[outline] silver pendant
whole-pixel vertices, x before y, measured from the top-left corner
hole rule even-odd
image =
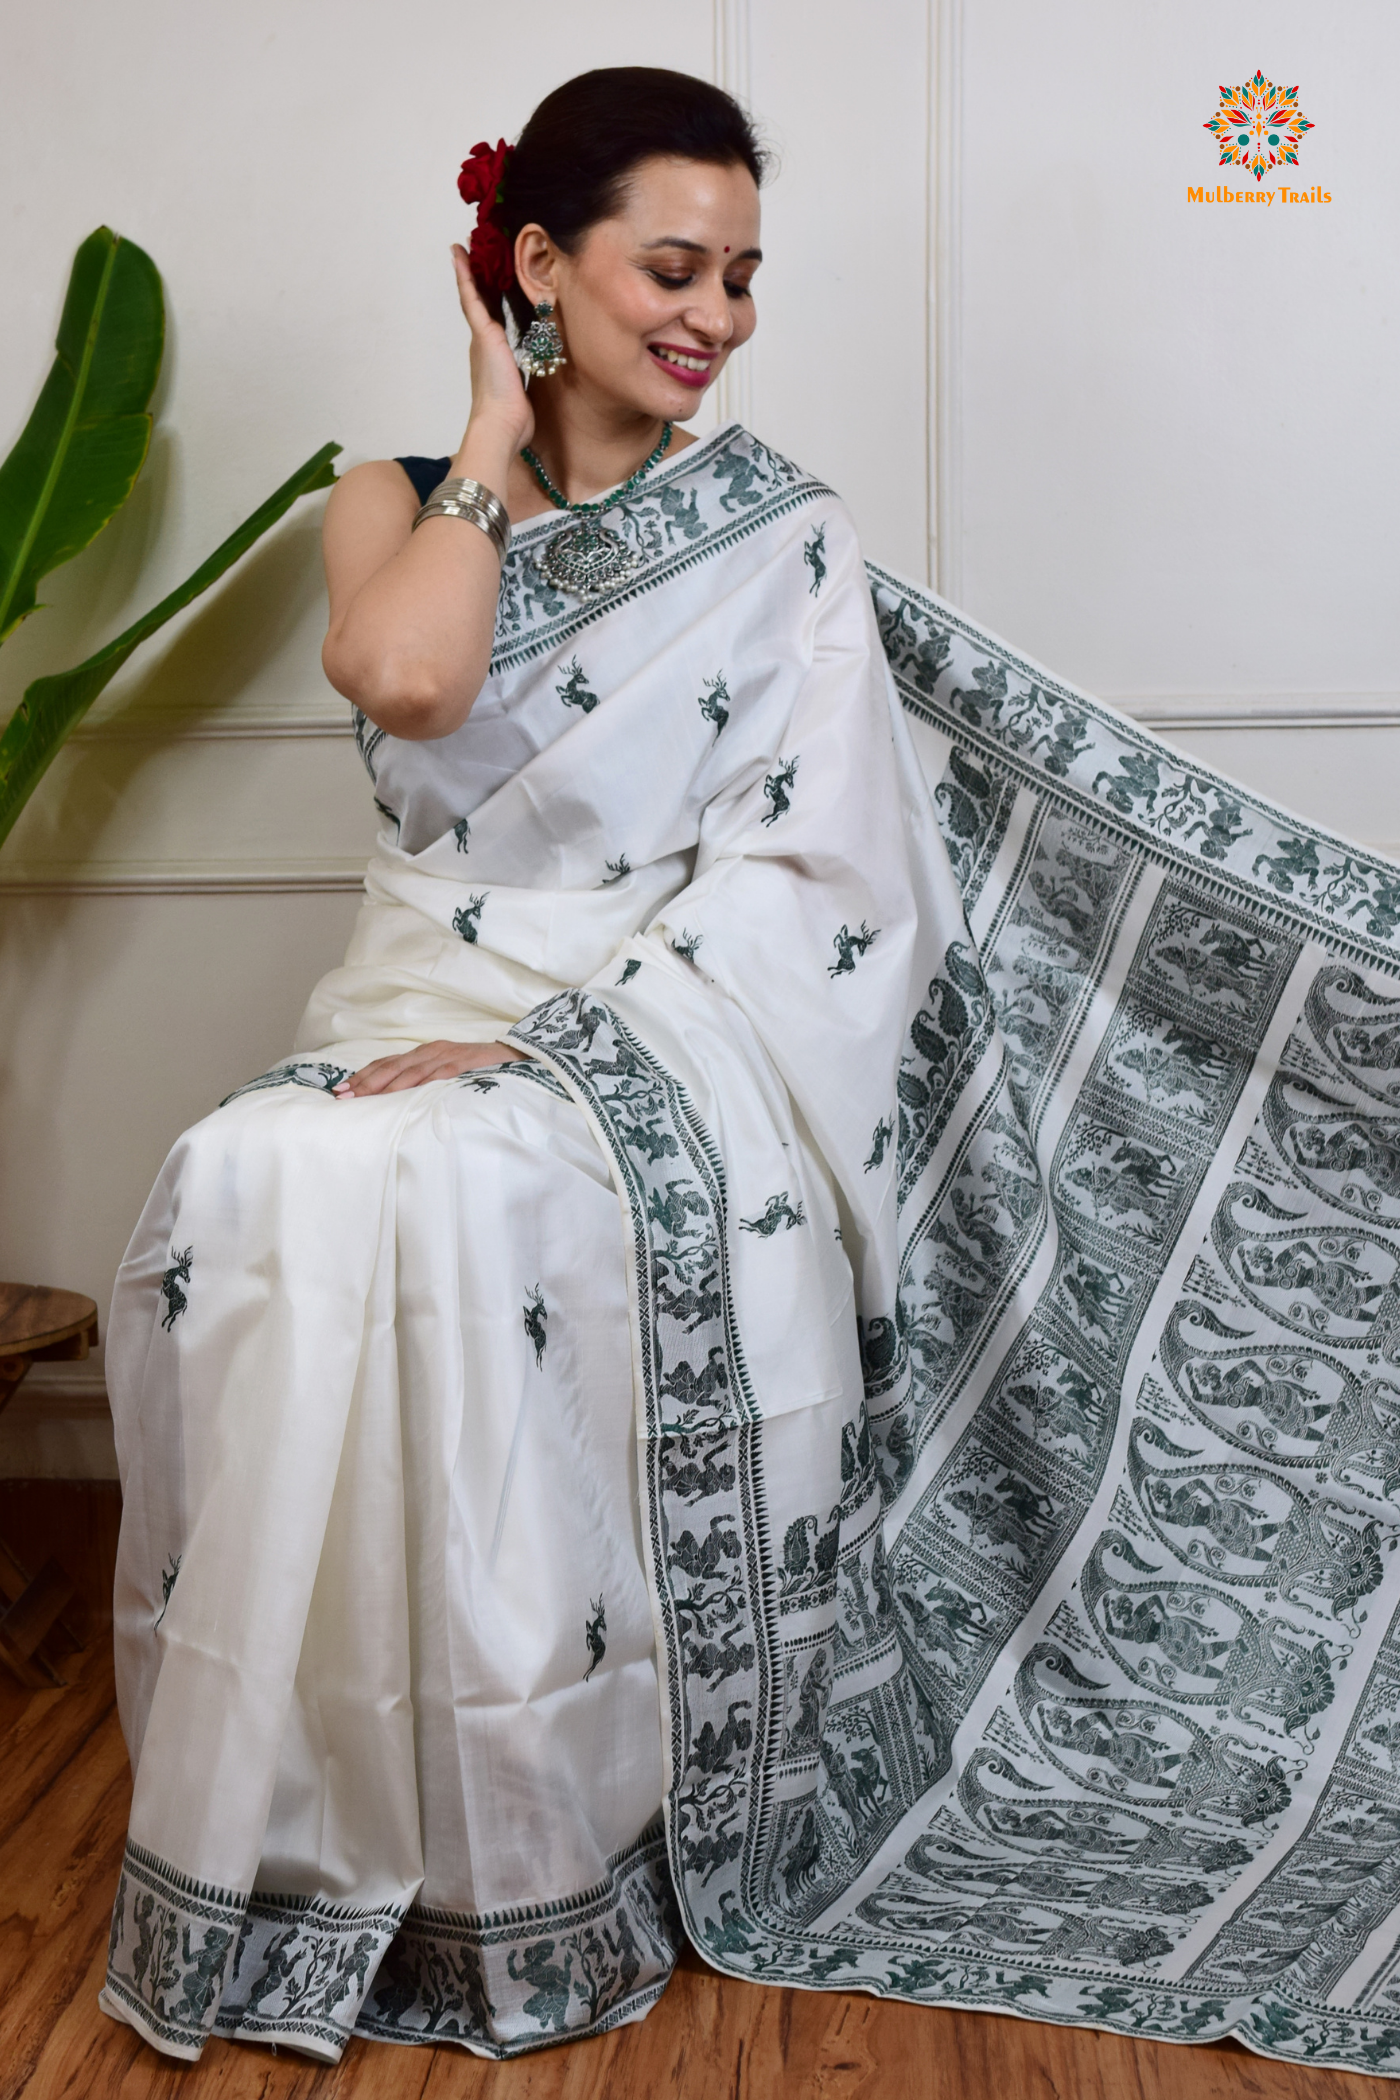
[[[579,596],[602,595],[630,579],[640,565],[616,533],[590,519],[556,535],[536,558],[536,565],[547,580],[558,587]]]

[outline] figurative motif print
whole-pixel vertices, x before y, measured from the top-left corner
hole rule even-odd
[[[193,1247],[188,1247],[180,1253],[171,1250],[171,1264],[163,1273],[160,1283],[160,1290],[167,1306],[160,1323],[162,1329],[168,1332],[173,1330],[176,1319],[187,1310],[187,1296],[180,1286],[191,1281]]]
[[[470,833],[471,828],[469,820],[464,817],[455,822],[452,829],[456,844],[457,851],[464,854],[469,851]]]
[[[616,861],[609,860],[604,863],[608,872],[601,887],[608,887],[624,879],[633,872],[626,854],[621,854]]]
[[[828,974],[833,977],[854,972],[856,960],[865,954],[878,937],[879,929],[871,929],[863,921],[858,932],[853,935],[848,926],[843,924],[838,934],[833,937],[833,945],[837,952],[837,961],[828,967]]]
[[[521,2030],[524,2047],[567,2034],[597,2033],[637,2016],[660,1995],[670,1972],[679,1929],[664,1862],[664,1841],[658,1823],[609,1863],[604,1881],[572,1902],[479,1918],[413,1907],[384,1958],[356,2031],[384,2040],[467,2042],[482,2055],[505,2056],[516,2052],[493,2042],[488,2024]]]
[[[781,1227],[786,1231],[805,1224],[805,1216],[801,1202],[794,1208],[790,1202],[788,1192],[784,1190],[779,1194],[769,1197],[764,1210],[757,1218],[740,1220],[741,1229],[766,1238],[772,1236]]]
[[[873,1136],[871,1153],[864,1164],[864,1172],[870,1172],[882,1166],[888,1146],[894,1135],[894,1122],[892,1118],[888,1119],[882,1118],[876,1126]]]
[[[680,940],[673,939],[670,943],[672,950],[683,959],[693,963],[703,942],[703,935],[690,933],[688,929],[682,928]]]
[[[779,759],[779,771],[766,777],[764,783],[764,795],[772,804],[772,808],[759,820],[766,826],[770,826],[791,809],[790,790],[794,787],[799,758],[795,757],[786,763]]]
[[[590,1658],[588,1667],[584,1673],[584,1682],[588,1681],[606,1654],[606,1618],[603,1596],[590,1601],[590,1611],[592,1615],[585,1625],[585,1642]]]
[[[565,680],[556,688],[559,697],[565,706],[577,708],[584,714],[590,713],[598,704],[598,696],[590,687],[577,657],[565,667]]]
[[[548,1312],[540,1287],[536,1285],[527,1295],[523,1311],[524,1330],[533,1347],[537,1369],[542,1369],[547,1338],[546,1327]]]
[[[565,1071],[604,1129],[634,1213],[648,1401],[648,1534],[669,1655],[673,1867],[691,1930],[721,1965],[752,1976],[855,1985],[945,2003],[1032,2005],[1045,2016],[1184,2038],[1235,2031],[1275,2055],[1400,2070],[1400,1964],[1356,1965],[1400,1895],[1400,1580],[1400,1375],[1400,957],[1400,888],[1382,865],[1305,834],[995,646],[951,612],[875,575],[877,608],[904,704],[953,740],[935,804],[958,876],[990,930],[979,947],[955,941],[910,1021],[895,1116],[876,1124],[866,1168],[893,1163],[904,1225],[898,1300],[861,1315],[867,1412],[843,1431],[841,1495],[761,1539],[762,1427],[752,1425],[740,1336],[727,1331],[721,1170],[677,1088],[624,1027],[575,994],[517,1031]],[[1294,1033],[1246,1133],[1235,1122],[1266,1037],[1283,1019]],[[757,1715],[779,1714],[781,1787],[756,1791]],[[895,1863],[843,1909],[843,1892],[897,1830]],[[979,1735],[947,1792],[955,1734],[981,1694]],[[1279,1861],[1239,1905],[1231,1894],[1265,1845]],[[1302,1824],[1298,1803],[1338,1740],[1345,1748]],[[1308,939],[1342,950],[1308,981],[1299,975]],[[844,978],[864,952],[848,921],[833,946]],[[1082,1527],[1106,1479],[1112,1506],[1092,1534]],[[1329,1864],[1355,1865],[1339,1910]],[[1207,1180],[1231,1130],[1233,1170]],[[757,1233],[777,1203],[736,1220]]]
[[[729,720],[730,711],[728,686],[722,672],[713,679],[704,681],[704,689],[697,700],[700,713],[705,719],[714,723],[717,740]]]
[[[243,2040],[282,2041],[338,2055],[353,2031],[384,2040],[469,2042],[481,2054],[505,2057],[530,2040],[605,2029],[637,2015],[658,1997],[671,1971],[679,1930],[664,1862],[664,1842],[658,1823],[608,1862],[603,1881],[573,1901],[480,1917],[413,1908],[354,1909],[310,1898],[241,1893],[196,1883],[129,1842],[109,1934],[108,1990],[164,2044],[192,2053],[210,2033]],[[491,2020],[522,2040],[504,2047],[492,2037]]]
[[[450,1083],[484,1093],[496,1090],[503,1081],[514,1083],[523,1082],[551,1093],[560,1098],[568,1098],[567,1092],[552,1071],[538,1063],[527,1061],[509,1061],[496,1066],[476,1069],[466,1072]]]
[[[826,575],[825,548],[825,524],[821,524],[804,544],[804,561],[813,573],[809,588],[812,596],[818,595]]]
[[[535,563],[535,539],[522,536],[508,553],[502,568],[492,669],[495,674],[570,644],[613,608],[620,592],[633,603],[700,561],[711,560],[776,519],[831,494],[831,490],[741,430],[731,429],[693,448],[672,467],[662,468],[609,513],[608,526],[641,566],[619,582],[618,590],[583,601],[559,592]]]
[[[322,1061],[302,1061],[284,1063],[238,1088],[218,1104],[224,1108],[233,1101],[254,1092],[290,1084],[308,1088],[329,1094],[351,1074],[348,1069]]]
[[[452,923],[453,929],[466,943],[475,944],[478,939],[480,923],[486,900],[486,893],[471,895],[466,906],[457,909],[454,913]]]
[[[161,1609],[154,1622],[153,1631],[157,1630],[165,1617],[181,1565],[182,1556],[171,1553],[167,1557],[167,1566],[161,1573],[162,1600]]]

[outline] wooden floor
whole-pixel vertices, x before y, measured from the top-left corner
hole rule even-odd
[[[336,2070],[263,2048],[212,2042],[197,2068],[169,2062],[98,2011],[97,1998],[129,1798],[126,1758],[116,1718],[108,1636],[95,1622],[87,1651],[69,1659],[70,1683],[64,1691],[33,1693],[0,1684],[0,2100],[365,2100],[669,2100],[769,2100],[780,2094],[830,2100],[1263,2100],[1397,2100],[1400,2087],[1388,2081],[1270,2064],[1232,2045],[1168,2046],[998,2017],[937,2012],[838,1993],[803,1993],[735,1983],[687,1956],[660,2004],[641,2025],[498,2066],[447,2048],[403,2048],[353,2041]],[[65,1530],[74,1577],[91,1590],[96,1619],[109,1577],[113,1507],[93,1498],[65,1516],[51,1494],[24,1496],[0,1486],[0,1530],[17,1550],[25,1526],[62,1556]]]

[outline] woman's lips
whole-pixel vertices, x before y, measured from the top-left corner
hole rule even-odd
[[[662,344],[647,344],[648,351],[658,365],[678,381],[697,390],[703,389],[709,382],[716,353],[705,355],[677,346]],[[703,367],[698,370],[689,365],[678,362],[680,358],[690,359]]]

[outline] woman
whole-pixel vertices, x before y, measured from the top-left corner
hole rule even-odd
[[[293,1062],[255,1082],[177,1145],[122,1268],[108,1350],[126,1496],[117,1603],[121,1699],[137,1784],[104,2005],[172,2054],[194,2056],[211,2030],[338,2056],[350,2031],[506,2052],[639,2017],[664,1986],[679,1942],[659,1811],[669,1785],[677,1859],[717,1897],[739,1871],[741,1805],[776,1713],[747,1592],[765,1580],[736,1526],[783,1538],[807,1650],[797,1772],[814,1773],[837,1548],[854,1540],[870,1602],[869,1669],[900,1707],[909,1758],[932,1769],[932,1719],[896,1666],[871,1519],[880,1499],[863,1408],[853,1282],[877,1312],[894,1298],[890,1124],[904,1026],[960,908],[898,720],[850,519],[831,492],[732,426],[700,444],[677,429],[753,329],[762,159],[746,118],[720,91],[681,76],[628,68],[577,79],[542,103],[511,156],[477,149],[462,185],[481,205],[471,259],[453,250],[472,354],[472,415],[452,461],[377,463],[347,473],[327,509],[328,676],[350,700],[385,823],[349,956],[314,992]],[[649,1599],[642,1532],[665,1533],[682,1593]],[[654,1611],[686,1652],[687,1683],[658,1689]],[[501,293],[544,367],[526,390],[496,307]],[[466,482],[476,514],[415,515],[441,482]],[[497,546],[500,497],[515,535],[504,569]],[[594,519],[556,506],[609,493]]]
[[[348,474],[328,509],[329,676],[352,701],[385,822],[347,962],[314,991],[293,1060],[254,1082],[178,1142],[122,1267],[108,1352],[126,1499],[117,1592],[121,1704],[137,1779],[103,2004],[176,2056],[217,2032],[338,2056],[349,2033],[505,2054],[642,2016],[687,1936],[729,1971],[1193,2039],[1235,2032],[1266,2053],[1399,2071],[1400,1535],[1400,1215],[1365,1166],[1321,1175],[1328,1129],[1393,1138],[1393,1096],[1347,1043],[1396,1029],[1400,913],[1394,871],[1219,782],[895,578],[867,572],[833,493],[733,425],[696,444],[674,431],[752,327],[761,161],[743,114],[702,82],[628,69],[585,76],[547,98],[512,154],[478,148],[462,177],[479,225],[458,277],[473,344],[472,416],[455,459],[377,463]],[[1223,1545],[1195,1518],[1228,1488],[1261,1517]],[[1362,1279],[1351,1292],[1300,1289],[1308,1246]],[[487,302],[505,295],[530,389]]]

